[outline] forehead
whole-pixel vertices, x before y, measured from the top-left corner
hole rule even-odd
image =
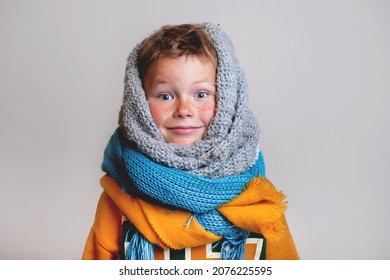
[[[157,79],[166,79],[172,77],[172,79],[180,79],[186,77],[190,79],[204,79],[208,80],[213,79],[215,82],[216,71],[216,67],[215,63],[211,60],[205,57],[197,56],[183,56],[179,57],[169,57],[161,58],[155,62],[151,64],[146,73],[144,80]]]

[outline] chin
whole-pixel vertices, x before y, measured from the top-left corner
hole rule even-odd
[[[197,142],[198,141],[202,139],[190,140],[192,139],[170,139],[172,140],[166,142],[171,143],[173,143],[177,145],[184,146],[190,146]]]
[[[190,146],[196,142],[197,141],[175,141],[177,142],[172,142],[174,143],[181,146]]]

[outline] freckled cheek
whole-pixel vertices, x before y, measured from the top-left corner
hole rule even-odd
[[[158,127],[161,126],[167,117],[167,110],[161,106],[159,106],[155,104],[150,104],[150,111],[154,121]]]
[[[215,114],[215,104],[206,104],[208,105],[201,106],[199,109],[199,113],[202,119],[209,124],[212,119],[214,118]]]

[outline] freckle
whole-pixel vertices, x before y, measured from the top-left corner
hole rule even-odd
[[[202,114],[215,113],[215,110],[213,106],[203,106],[199,108],[199,110]]]

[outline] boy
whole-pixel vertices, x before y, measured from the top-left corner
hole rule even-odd
[[[233,46],[226,34],[215,24],[164,26],[135,47],[128,60],[126,71],[124,96],[119,118],[119,127],[111,138],[105,150],[102,168],[107,174],[100,180],[104,191],[99,201],[95,219],[84,250],[83,259],[298,259],[298,255],[284,216],[286,205],[283,194],[277,191],[266,178],[262,154],[258,149],[259,127],[248,107],[248,93],[245,78],[234,52]]]

